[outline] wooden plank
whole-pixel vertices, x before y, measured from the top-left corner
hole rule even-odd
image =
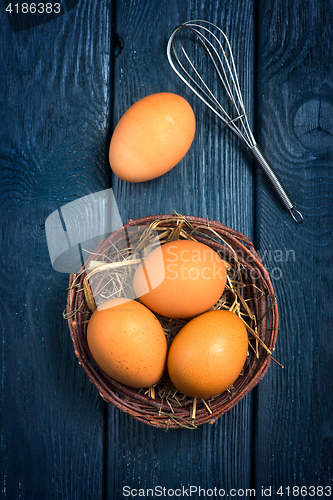
[[[215,22],[225,29],[234,47],[245,99],[249,104],[249,111],[253,111],[253,75],[252,68],[254,45],[252,32],[253,24],[253,2],[212,2],[208,1],[180,2],[176,0],[139,2],[140,1],[117,1],[116,10],[116,32],[123,41],[124,47],[115,64],[113,128],[129,106],[145,95],[162,91],[176,92],[187,99],[193,107],[197,122],[196,137],[187,156],[173,169],[158,179],[138,184],[126,183],[113,176],[112,185],[123,220],[134,219],[148,215],[178,212],[184,214],[219,219],[224,223],[249,235],[253,236],[253,181],[251,161],[240,144],[199,100],[189,92],[170,68],[166,55],[166,45],[173,28],[186,20],[202,18]],[[109,412],[108,435],[107,490],[109,499],[119,497],[124,486],[131,488],[153,488],[157,486],[173,489],[183,486],[196,485],[205,488],[232,488],[251,487],[252,399],[248,396],[240,405],[213,425],[206,425],[194,431],[184,430],[166,432],[146,426],[110,407]]]
[[[322,493],[308,488],[332,485],[333,469],[332,330],[332,269],[333,247],[332,191],[333,187],[332,168],[332,92],[331,49],[333,14],[332,4],[325,2],[274,1],[260,2],[259,22],[258,95],[259,141],[304,215],[304,225],[296,225],[282,208],[262,176],[258,176],[257,217],[257,244],[272,275],[280,308],[281,324],[275,356],[286,367],[282,370],[274,365],[259,387],[256,444],[256,485],[270,487],[276,492],[281,485],[284,496],[288,488],[306,486],[311,494],[318,498]]]
[[[197,121],[196,135],[190,151],[176,168],[159,178],[150,182],[134,185],[120,181],[115,176],[112,180],[112,186],[119,201],[123,219],[145,216],[149,205],[149,212],[164,213],[184,210],[193,215],[208,216],[212,219],[219,217],[235,229],[248,233],[253,228],[252,191],[252,164],[240,142],[225,129],[219,119],[198,100],[184,85],[173,72],[166,58],[166,46],[168,38],[176,25],[192,18],[201,18],[208,19],[224,27],[234,49],[236,62],[239,66],[240,79],[249,113],[253,115],[252,81],[253,77],[251,61],[253,50],[252,17],[253,3],[247,1],[241,10],[230,2],[223,2],[217,7],[210,2],[197,2],[191,6],[177,2],[162,2],[157,6],[155,2],[147,2],[141,7],[139,2],[124,2],[120,3],[117,9],[117,32],[124,41],[125,47],[116,63],[113,126],[130,105],[147,94],[163,91],[175,92],[187,98],[193,107]],[[179,190],[179,185],[184,186],[184,190]],[[222,101],[225,95],[221,93]]]
[[[66,323],[61,317],[66,305],[68,275],[52,270],[45,235],[45,220],[51,212],[72,200],[110,186],[110,170],[105,168],[110,104],[110,58],[111,20],[110,3],[97,4],[89,0],[83,0],[67,14],[46,24],[16,33],[12,33],[4,8],[0,18],[1,46],[0,50],[1,84],[0,106],[1,232],[1,320],[2,348],[1,435],[2,499],[97,499],[103,496],[103,424],[104,404],[76,360]]]
[[[251,414],[251,399],[248,397],[213,425],[206,424],[195,430],[182,429],[165,431],[161,429],[156,429],[140,423],[116,410],[109,413],[109,440],[110,446],[107,465],[108,495],[115,497],[130,492],[140,494],[139,490],[145,490],[148,497],[147,489],[155,491],[157,496],[162,491],[168,499],[167,493],[170,489],[169,497],[173,496],[172,492],[184,488],[189,492],[190,485],[198,491],[192,490],[192,498],[197,498],[199,487],[207,491],[215,488],[228,491],[233,488],[251,488],[251,438],[250,434]],[[187,493],[183,493],[185,499]]]

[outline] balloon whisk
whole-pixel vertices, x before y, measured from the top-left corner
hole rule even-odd
[[[205,105],[219,117],[226,126],[230,129],[244,142],[254,158],[267,176],[284,206],[290,213],[295,222],[299,223],[303,222],[303,217],[287,192],[275,171],[259,147],[252,133],[244,103],[232,50],[228,39],[224,32],[212,22],[200,20],[193,20],[176,27],[170,36],[167,47],[167,55],[170,65],[178,76]],[[200,72],[193,62],[189,49],[194,46],[189,44],[189,38],[194,37],[195,42],[199,43],[207,58],[207,62],[211,64],[208,70]],[[222,105],[211,85],[207,84],[207,78],[203,78],[203,72],[207,76],[212,74],[212,68],[217,76],[228,98],[226,102],[228,109]],[[188,49],[184,46],[188,43]]]

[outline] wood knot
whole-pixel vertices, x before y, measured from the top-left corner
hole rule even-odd
[[[333,146],[333,104],[329,101],[320,98],[316,99],[312,99],[302,104],[295,114],[294,121],[294,127],[295,133],[301,143],[304,147],[317,153],[322,152]]]
[[[113,51],[114,57],[116,57],[120,55],[124,48],[124,41],[116,32],[113,37]]]

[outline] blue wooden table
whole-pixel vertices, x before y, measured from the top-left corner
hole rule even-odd
[[[37,19],[35,12],[24,13],[25,4],[2,1],[0,19],[0,103],[1,311],[1,498],[8,500],[110,500],[136,496],[193,498],[247,497],[266,498],[327,498],[332,496],[333,464],[333,332],[332,325],[333,231],[333,5],[327,0],[220,0],[121,0],[60,2],[61,10]],[[72,200],[112,187],[123,221],[156,214],[179,213],[217,220],[251,238],[271,275],[279,306],[280,324],[275,357],[285,368],[273,363],[260,384],[235,407],[213,425],[165,431],[144,425],[104,402],[76,359],[64,313],[69,275],[52,269],[45,233],[45,220],[51,213]],[[304,215],[304,224],[295,224],[244,147],[182,83],[172,71],[166,57],[166,42],[176,24],[200,17],[215,22],[225,30],[232,45],[250,121],[258,141]],[[198,127],[190,151],[173,170],[154,180],[138,184],[125,183],[112,175],[108,160],[109,139],[118,120],[130,105],[145,95],[162,91],[178,92],[192,104]]]

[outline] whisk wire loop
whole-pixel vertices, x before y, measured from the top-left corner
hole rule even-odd
[[[175,72],[188,87],[230,128],[250,147],[256,143],[250,129],[240,88],[239,81],[233,56],[231,49],[230,43],[224,32],[214,24],[207,21],[189,21],[175,28],[169,40],[167,48],[167,54],[169,62]],[[236,117],[231,117],[229,113],[223,107],[196,68],[189,55],[182,41],[182,34],[184,30],[191,31],[201,44],[206,51],[223,86],[237,114]],[[184,57],[184,61],[193,72],[197,79],[194,78],[181,61],[176,49],[174,38],[178,32],[179,38],[180,52]],[[205,26],[198,23],[205,23],[215,28],[222,37],[226,46],[225,49],[218,36]],[[173,61],[173,57],[176,62],[183,73],[180,73]],[[208,37],[208,34],[212,38],[212,42]]]
[[[199,71],[195,67],[183,46],[182,47],[182,52],[185,58],[200,82],[204,87],[204,89],[201,89],[203,94],[209,99],[213,100],[216,105],[226,116],[229,120],[229,116],[227,115],[217,99],[216,98],[213,93],[200,75]],[[200,40],[205,47],[211,58],[216,69],[219,70],[210,52],[203,39],[201,38]],[[195,86],[199,89],[201,88],[197,81],[188,73],[188,77]],[[183,66],[175,53],[176,58],[179,65],[184,71],[186,71],[184,66]],[[181,32],[179,35],[180,39],[182,38]],[[191,30],[195,33],[193,29]]]
[[[300,224],[303,220],[303,216],[298,210],[283,186],[273,168],[259,148],[253,135],[246,112],[235,63],[230,43],[225,33],[216,25],[210,21],[198,20],[192,20],[184,23],[174,29],[168,41],[167,48],[167,57],[172,68],[177,75],[195,95],[229,127],[246,145],[259,165],[267,175],[285,207],[290,213],[293,219]],[[190,31],[201,44],[208,56],[235,112],[236,116],[232,117],[223,106],[196,67],[188,53],[183,42],[183,34],[184,30]],[[176,37],[177,33],[180,48],[176,49]]]

